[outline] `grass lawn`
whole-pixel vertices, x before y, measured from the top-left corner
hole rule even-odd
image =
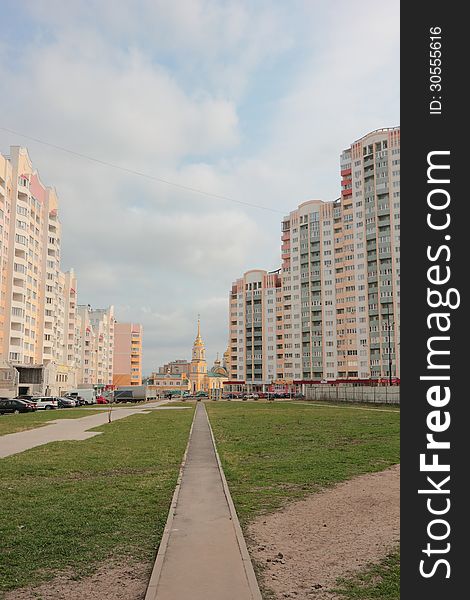
[[[371,566],[367,569],[349,578],[345,578],[338,581],[338,586],[335,591],[339,595],[346,600],[395,600],[399,598],[400,588],[400,554],[398,550],[376,565]]]
[[[313,406],[327,406],[341,408],[346,408],[359,410],[360,409],[375,410],[400,412],[400,405],[390,404],[346,402],[339,402],[316,400],[312,401],[304,400],[278,400],[277,402],[299,403],[306,404]]]
[[[328,407],[286,403],[243,403],[217,402],[206,405],[229,486],[242,526],[261,513],[277,510],[288,501],[304,497],[322,487],[342,481],[363,473],[380,471],[399,462],[399,412],[366,411],[345,407]]]
[[[7,414],[0,416],[0,435],[3,435],[27,430],[43,426],[53,420],[85,417],[91,414],[97,414],[99,411],[90,412],[89,410],[76,408],[70,409],[48,410],[39,410],[33,413]]]
[[[0,503],[9,508],[0,512],[0,590],[14,589],[49,578],[63,570],[79,577],[110,557],[124,557],[128,560],[152,560],[161,538],[193,415],[193,410],[180,411],[155,411],[147,415],[139,414],[93,429],[104,433],[89,440],[51,443],[1,460],[0,479]]]

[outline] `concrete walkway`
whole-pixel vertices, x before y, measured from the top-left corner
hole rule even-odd
[[[262,600],[246,546],[215,447],[204,404],[198,402],[187,449],[165,529],[147,591],[145,600]]]
[[[84,440],[98,435],[102,432],[92,432],[88,430],[108,423],[108,411],[103,404],[104,412],[80,418],[60,419],[49,421],[47,425],[24,431],[0,436],[0,459],[38,446],[57,441]],[[158,408],[169,400],[163,400],[141,408],[121,408],[112,410],[112,421],[116,421],[134,414],[148,414],[147,408]]]

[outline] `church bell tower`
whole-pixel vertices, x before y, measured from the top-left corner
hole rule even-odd
[[[197,335],[193,345],[192,354],[192,358],[190,368],[190,373],[191,389],[193,393],[201,390],[206,391],[204,388],[204,383],[207,373],[207,365],[205,355],[205,347],[200,332],[200,319],[198,316],[197,329]]]

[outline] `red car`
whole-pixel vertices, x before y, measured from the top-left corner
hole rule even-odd
[[[108,402],[108,400],[103,396],[101,395],[96,397],[96,403],[99,404],[107,404]]]

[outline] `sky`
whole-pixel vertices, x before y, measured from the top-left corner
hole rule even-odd
[[[283,217],[307,199],[335,200],[340,194],[339,157],[342,150],[371,130],[399,125],[399,0],[353,2],[346,0],[257,0],[113,0],[3,0],[0,46],[0,152],[8,154],[10,145],[26,146],[44,184],[57,188],[62,226],[62,270],[73,267],[78,277],[79,303],[99,308],[113,304],[118,322],[141,322],[144,329],[143,374],[147,374],[169,360],[190,358],[199,313],[209,363],[226,350],[228,335],[228,295],[232,282],[254,267],[273,271],[280,267],[280,224]],[[98,160],[77,157],[73,152]]]

